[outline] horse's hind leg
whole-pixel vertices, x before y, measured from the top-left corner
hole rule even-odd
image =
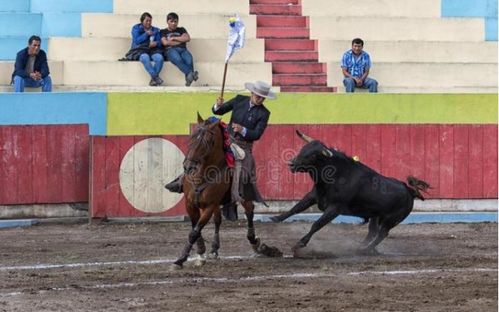
[[[218,258],[218,251],[220,247],[219,232],[222,220],[221,215],[220,209],[215,209],[214,214],[214,220],[215,230],[213,239],[211,247],[213,247],[212,248],[210,252],[210,257],[214,258]]]
[[[257,254],[261,254],[270,257],[281,257],[282,253],[279,249],[275,247],[271,247],[261,242],[259,238],[257,238],[255,232],[253,218],[254,220],[254,205],[252,201],[246,201],[242,204],[245,210],[245,214],[247,219],[247,238],[251,245],[253,249]]]

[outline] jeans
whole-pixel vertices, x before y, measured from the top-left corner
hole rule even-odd
[[[167,54],[168,60],[179,68],[184,74],[186,76],[193,71],[193,58],[190,52],[186,48],[176,47],[172,47],[167,49]]]
[[[24,88],[27,87],[36,88],[40,87],[42,88],[42,92],[51,92],[52,90],[52,83],[51,78],[50,76],[46,76],[46,77],[38,81],[28,77],[29,78],[24,78],[16,75],[13,80],[14,93],[15,92],[24,92]]]
[[[145,54],[141,54],[139,59],[140,61],[143,65],[145,69],[153,79],[159,76],[159,74],[163,66],[164,60],[162,55],[158,53],[156,53],[151,56],[147,55],[149,54],[143,53]],[[154,65],[151,63],[154,62]]]
[[[374,79],[370,78],[366,78],[364,81],[363,85],[359,88],[369,89],[369,92],[373,93],[377,93],[378,82]],[[354,79],[350,78],[344,78],[343,83],[345,87],[347,93],[353,93],[356,87],[356,83]]]

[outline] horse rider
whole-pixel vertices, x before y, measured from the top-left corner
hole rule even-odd
[[[252,153],[253,143],[260,139],[266,128],[269,120],[270,112],[263,104],[266,99],[276,99],[275,94],[270,90],[272,86],[259,80],[254,83],[245,83],[245,88],[251,92],[251,96],[238,95],[225,103],[222,97],[218,97],[215,104],[212,108],[212,112],[217,115],[223,115],[228,112],[232,111],[228,129],[230,137],[231,148],[234,153],[235,159],[235,166],[231,191],[232,202],[255,201],[264,202],[256,186],[256,173],[255,162]],[[173,181],[167,184],[165,188],[172,192],[182,193],[182,174]]]

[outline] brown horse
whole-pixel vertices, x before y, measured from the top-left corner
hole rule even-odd
[[[219,231],[221,223],[221,217],[220,204],[230,201],[231,171],[226,162],[223,147],[224,139],[223,130],[219,122],[204,121],[198,112],[198,123],[196,131],[191,135],[188,147],[188,152],[184,164],[183,190],[186,197],[186,209],[191,221],[192,229],[189,234],[188,239],[181,256],[173,264],[179,269],[187,259],[194,244],[197,243],[197,252],[200,258],[199,265],[204,264],[206,247],[201,232],[209,220],[214,216],[215,231],[212,243],[211,256],[217,258],[220,245],[219,236]],[[270,247],[264,244],[256,237],[253,223],[254,205],[252,201],[244,201],[242,205],[247,219],[247,238],[255,252],[269,256],[282,256],[281,252],[274,247]]]

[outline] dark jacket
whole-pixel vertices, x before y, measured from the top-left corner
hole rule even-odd
[[[29,57],[28,50],[28,46],[22,50],[18,52],[16,58],[14,71],[12,75],[12,80],[15,76],[19,76],[25,78],[29,78],[25,70]],[[48,65],[46,53],[42,50],[40,50],[35,59],[34,67],[34,71],[40,72],[43,78],[47,77],[50,74]]]
[[[229,125],[229,131],[232,136],[234,133],[232,127],[233,122],[240,124],[247,129],[246,136],[244,137],[240,134],[236,132],[235,137],[238,139],[251,142],[259,139],[267,126],[268,120],[271,112],[263,105],[254,106],[250,109],[250,96],[237,95],[236,97],[223,104],[217,111],[212,112],[217,115],[222,115],[232,110],[232,114]]]

